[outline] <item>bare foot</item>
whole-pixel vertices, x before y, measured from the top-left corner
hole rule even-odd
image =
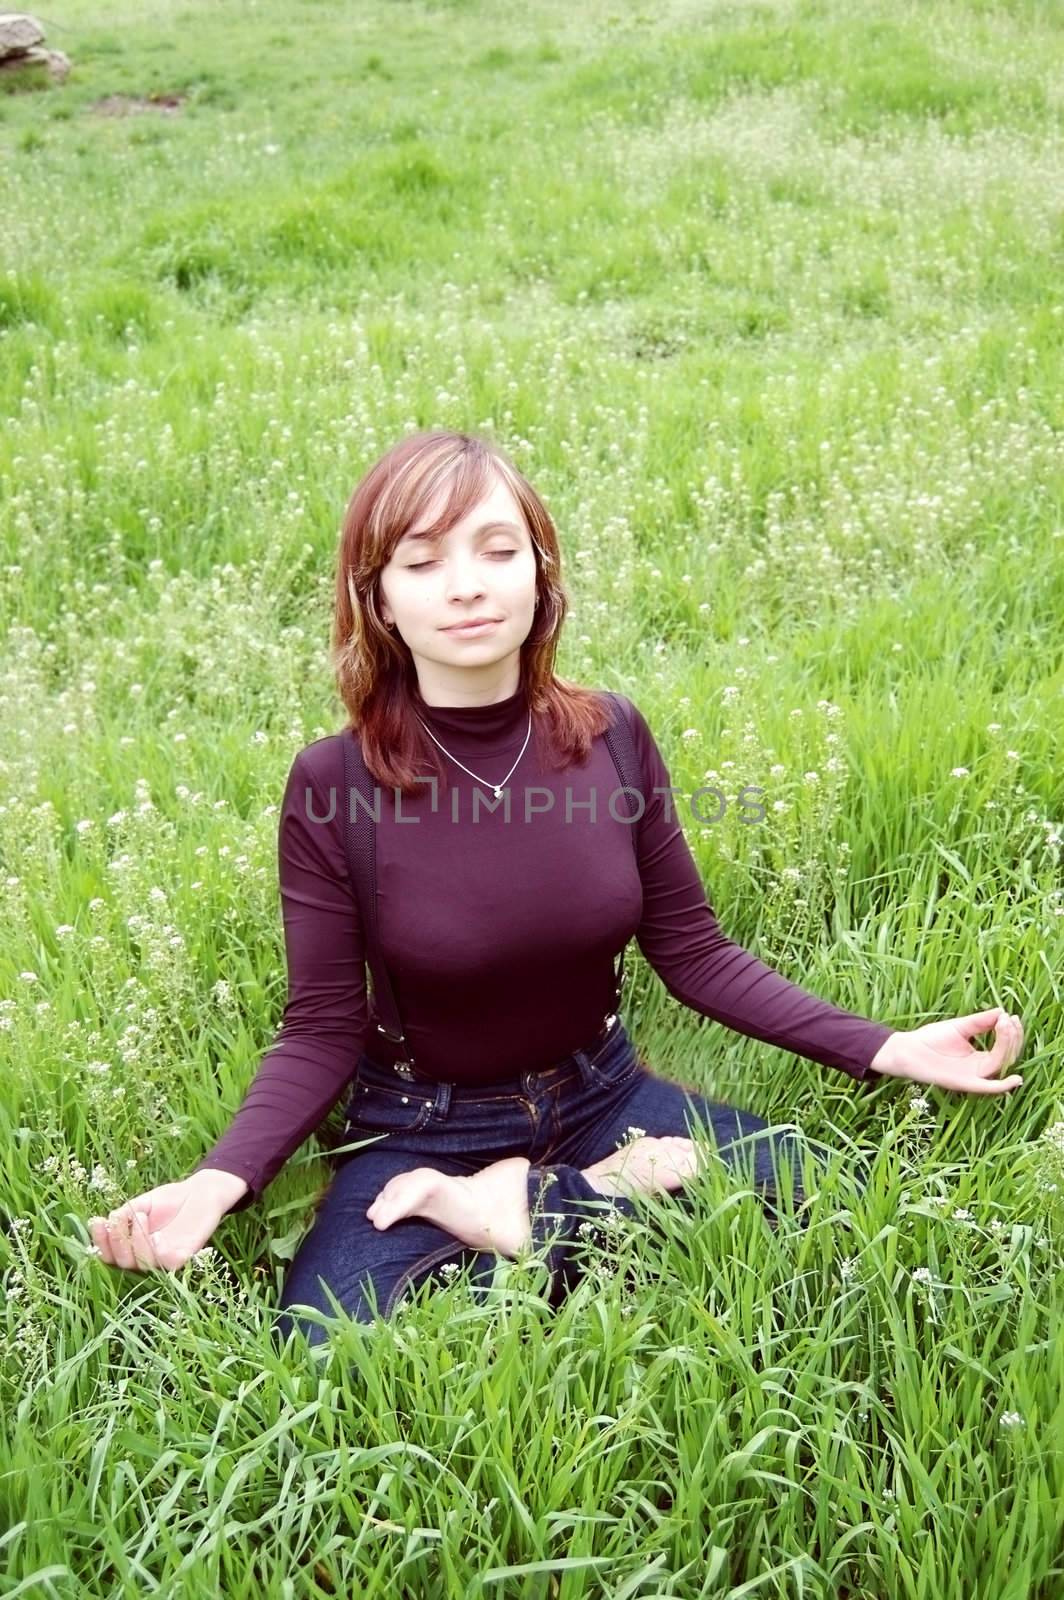
[[[428,1166],[397,1174],[385,1184],[365,1214],[381,1232],[400,1219],[415,1215],[426,1217],[454,1234],[459,1240],[477,1248],[493,1249],[513,1259],[532,1238],[525,1180],[530,1164],[528,1158],[516,1157],[499,1160],[471,1176],[448,1175]]]
[[[639,1192],[650,1193],[658,1190],[675,1191],[698,1170],[698,1160],[693,1141],[683,1136],[644,1136],[628,1143],[615,1153],[583,1170],[583,1174],[601,1194]]]

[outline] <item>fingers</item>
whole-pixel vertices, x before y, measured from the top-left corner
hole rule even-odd
[[[131,1202],[113,1211],[106,1219],[90,1218],[90,1233],[104,1263],[130,1270],[148,1271],[160,1267],[149,1233],[150,1225],[148,1214],[140,1210],[135,1210]]]
[[[1017,1075],[1012,1075],[1006,1079],[994,1078],[983,1080],[968,1081],[963,1086],[967,1092],[972,1092],[986,1094],[998,1094],[1010,1092],[1023,1085],[1023,1078]]]
[[[981,1058],[978,1063],[978,1070],[981,1077],[987,1078],[1012,1065],[1019,1055],[1022,1044],[1022,1027],[1018,1017],[1003,1011],[1001,1020],[995,1028],[995,1041],[992,1049],[977,1054]]]
[[[994,1007],[987,1010],[969,1015],[959,1020],[965,1025],[966,1030],[977,1032],[986,1032],[1005,1019],[1007,1013],[1003,1007]]]
[[[130,1234],[132,1222],[132,1214],[128,1207],[121,1207],[110,1215],[107,1226],[115,1266],[133,1270],[136,1265]]]
[[[1003,1078],[996,1075],[1012,1066],[1022,1050],[1023,1034],[1022,1022],[1018,1016],[1003,1011],[1002,1019],[995,1030],[995,1044],[992,1050],[985,1053],[984,1062],[976,1078],[967,1078],[962,1087],[968,1092],[988,1094],[998,1094],[1010,1092],[1023,1084],[1023,1077],[1019,1074],[1012,1074]]]
[[[145,1212],[135,1211],[131,1232],[131,1241],[139,1270],[155,1270],[159,1266],[154,1245],[151,1238],[149,1217]]]
[[[996,1036],[995,1049],[991,1054],[991,1058],[997,1057],[1000,1050],[1000,1057],[995,1064],[995,1070],[1011,1066],[1017,1059],[1022,1048],[1023,1038],[1023,1028],[1019,1017],[1014,1014],[1004,1013],[1002,1021],[995,1030]],[[1022,1083],[1022,1078],[1017,1080]]]
[[[995,1045],[986,1055],[988,1070],[995,1071],[1014,1062],[1022,1050],[1024,1034],[1021,1018],[1003,1007],[973,1014],[962,1020],[968,1033],[984,1033],[993,1029],[995,1036]]]
[[[1018,1015],[1013,1015],[1011,1019],[1015,1029],[1016,1035],[1016,1043],[1015,1052],[1012,1058],[1013,1061],[1017,1059],[1022,1051],[1024,1039],[1024,1032],[1022,1020]]]
[[[101,1218],[94,1217],[89,1219],[89,1227],[93,1242],[99,1252],[100,1259],[111,1266],[115,1264],[105,1221]]]

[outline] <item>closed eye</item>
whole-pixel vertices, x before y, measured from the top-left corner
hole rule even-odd
[[[511,550],[509,551],[499,551],[485,552],[490,556],[492,556],[506,560],[511,559],[517,552]],[[407,570],[420,570],[436,564],[434,561],[426,561],[407,565]]]

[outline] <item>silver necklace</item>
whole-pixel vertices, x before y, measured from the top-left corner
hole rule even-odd
[[[498,784],[493,784],[479,777],[469,769],[448,751],[436,737],[420,717],[417,718],[433,740],[445,754],[478,782],[493,790],[494,798],[500,798],[502,790],[518,764],[528,743],[531,731],[532,715],[529,709],[529,722],[524,742],[516,760],[504,779]]]

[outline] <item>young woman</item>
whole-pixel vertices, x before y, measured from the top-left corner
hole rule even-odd
[[[134,1199],[91,1227],[103,1260],[127,1268],[177,1267],[203,1245],[226,1212],[246,1209],[351,1084],[346,1131],[350,1144],[286,1277],[279,1328],[287,1334],[295,1306],[371,1320],[447,1262],[471,1263],[474,1284],[488,1280],[499,1258],[543,1247],[555,1305],[575,1278],[574,1247],[581,1226],[609,1206],[632,1214],[634,1193],[677,1190],[696,1169],[695,1124],[731,1166],[748,1159],[759,1194],[775,1193],[783,1154],[801,1198],[797,1149],[786,1130],[655,1075],[638,1056],[618,1014],[616,959],[632,936],[675,999],[728,1027],[862,1079],[891,1075],[962,1092],[1008,1092],[1023,1079],[995,1077],[1021,1050],[1021,1022],[998,1008],[905,1031],[843,1011],[787,981],[721,932],[676,816],[669,773],[641,711],[620,695],[644,781],[630,815],[605,735],[617,708],[605,695],[558,678],[552,667],[566,608],[556,530],[542,500],[501,449],[471,434],[437,431],[405,437],[368,472],[350,498],[339,553],[332,652],[350,728],[306,746],[292,763],[279,822],[279,862],[290,993],[279,1033],[226,1132],[187,1178]],[[401,1042],[386,1033],[366,983],[367,946],[344,848],[345,742],[354,728],[376,789],[375,839],[379,948],[403,1021]],[[995,1049],[975,1050],[969,1038],[995,1026]]]

